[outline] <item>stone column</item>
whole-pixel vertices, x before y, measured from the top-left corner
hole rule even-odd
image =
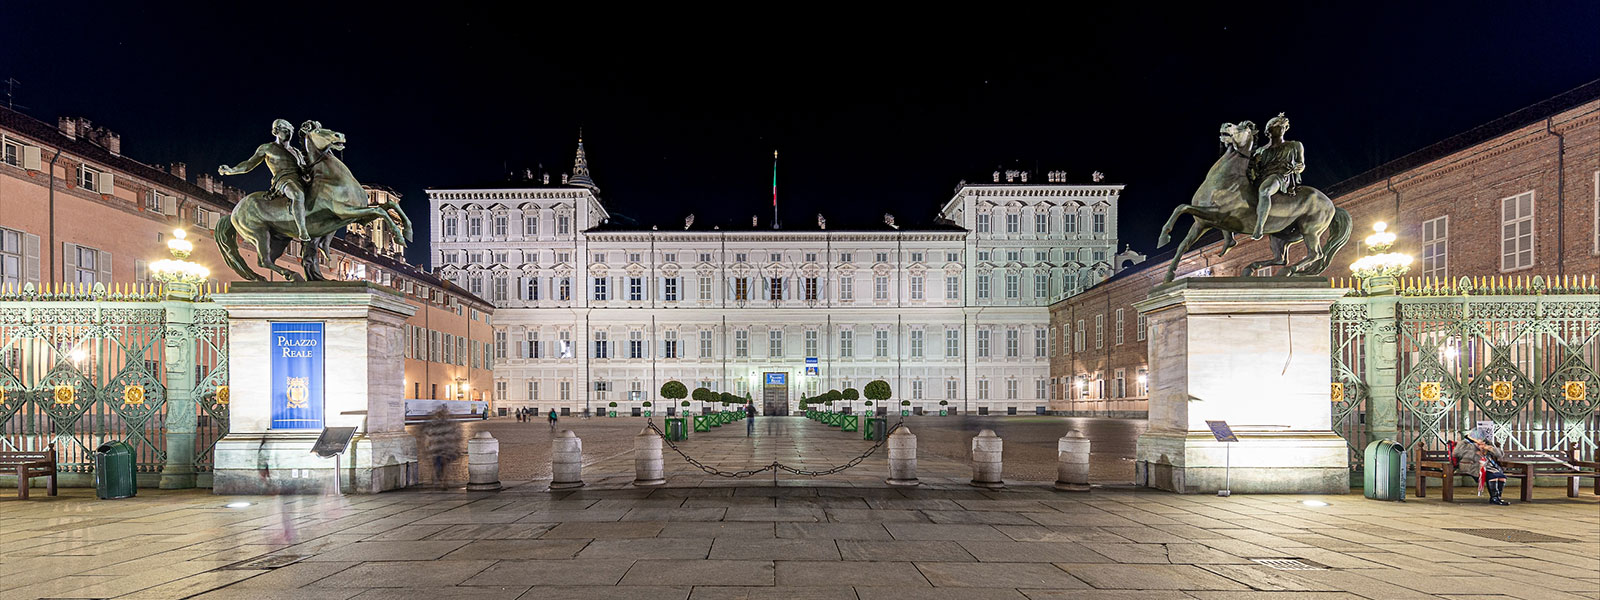
[[[467,487],[468,491],[494,491],[503,488],[499,478],[499,442],[487,431],[481,431],[468,441],[468,461],[469,479]]]
[[[1214,439],[1206,420],[1223,420],[1230,424],[1241,441],[1231,446],[1231,489],[1238,493],[1349,493],[1348,453],[1344,439],[1332,430],[1330,390],[1330,307],[1346,290],[1329,287],[1327,280],[1310,278],[1219,278],[1195,277],[1157,286],[1136,308],[1148,317],[1152,332],[1148,345],[1150,372],[1149,429],[1137,440],[1136,481],[1141,485],[1185,493],[1211,493],[1223,487],[1227,447]]]
[[[570,430],[561,430],[552,441],[552,481],[550,485],[550,489],[564,489],[582,487],[585,483],[581,480],[582,460],[582,441]]]
[[[984,429],[971,440],[971,448],[973,475],[970,485],[994,489],[1004,488],[1002,477],[1003,468],[1002,459],[1003,440],[991,429]]]
[[[917,465],[916,452],[916,438],[907,427],[901,427],[888,437],[887,441],[888,451],[889,475],[886,479],[887,484],[893,486],[916,486],[920,484],[916,474]]]
[[[1089,467],[1091,442],[1077,431],[1073,431],[1058,440],[1058,478],[1055,484],[1055,489],[1063,491],[1082,492],[1090,491],[1089,478]]]
[[[366,282],[247,282],[232,284],[230,293],[213,296],[214,301],[228,311],[230,334],[229,346],[230,432],[216,445],[215,494],[280,494],[321,493],[333,467],[349,471],[346,477],[355,493],[372,493],[415,485],[419,479],[415,440],[404,428],[403,323],[417,309],[392,289]],[[357,427],[356,437],[337,465],[309,453],[321,430],[314,428],[272,429],[273,375],[271,327],[274,322],[322,323],[323,329],[323,427]]]
[[[169,300],[162,302],[165,316],[165,346],[163,356],[167,382],[166,395],[165,443],[166,461],[161,471],[159,485],[160,489],[183,489],[196,487],[195,440],[197,432],[197,405],[192,393],[195,381],[195,340],[190,336],[189,328],[193,323],[193,303],[185,301]]]

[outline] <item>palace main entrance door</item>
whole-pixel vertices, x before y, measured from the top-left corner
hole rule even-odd
[[[787,372],[765,372],[763,376],[763,388],[762,395],[763,405],[762,416],[785,416],[789,415]]]

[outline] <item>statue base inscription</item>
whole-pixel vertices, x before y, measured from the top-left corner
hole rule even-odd
[[[1207,278],[1186,278],[1156,287],[1147,299],[1134,305],[1149,322],[1149,429],[1137,440],[1136,481],[1139,485],[1183,493],[1213,493],[1227,486],[1236,493],[1312,493],[1343,494],[1349,492],[1348,449],[1344,439],[1331,430],[1330,373],[1330,305],[1347,290],[1330,288],[1324,278]],[[1206,420],[1229,422],[1240,441],[1232,444],[1216,441]]]
[[[213,487],[216,494],[299,494],[332,493],[335,480],[345,492],[373,493],[416,485],[419,473],[415,441],[404,429],[403,323],[416,309],[394,290],[364,282],[234,283],[229,293],[213,297],[229,314],[230,433],[217,443]],[[354,440],[337,462],[310,452],[324,426],[357,427]]]

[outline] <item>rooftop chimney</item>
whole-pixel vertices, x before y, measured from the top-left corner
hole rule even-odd
[[[103,135],[101,143],[113,156],[120,156],[120,135],[114,132],[107,130],[101,130]]]
[[[183,180],[187,180],[186,171],[186,164],[182,162],[174,162],[169,165],[167,169],[171,174]]]
[[[58,117],[58,128],[62,134],[69,138],[73,139],[77,139],[77,120],[73,117]]]

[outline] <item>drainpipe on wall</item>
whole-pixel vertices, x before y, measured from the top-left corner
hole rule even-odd
[[[1558,141],[1557,154],[1557,216],[1556,220],[1557,234],[1557,250],[1556,263],[1558,276],[1564,275],[1565,240],[1564,235],[1564,210],[1565,206],[1564,197],[1564,166],[1565,142],[1563,134],[1556,132],[1553,128],[1553,117],[1548,117],[1546,121],[1546,132],[1555,137]]]
[[[48,167],[47,180],[49,186],[48,197],[48,203],[49,263],[52,269],[57,268],[56,249],[58,245],[55,235],[55,184],[54,167],[62,152],[62,148],[58,145],[57,149]],[[41,286],[44,282],[44,275],[41,274]],[[64,261],[59,267],[64,271]],[[63,272],[62,277],[65,281],[65,273]]]

